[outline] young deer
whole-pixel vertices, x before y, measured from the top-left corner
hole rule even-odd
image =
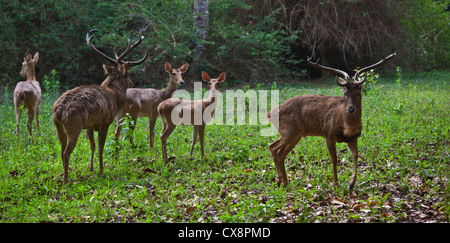
[[[41,90],[40,85],[38,81],[36,81],[35,70],[35,66],[38,61],[39,57],[39,52],[35,53],[34,57],[32,57],[31,53],[27,52],[24,58],[24,62],[22,64],[22,69],[20,72],[20,76],[27,77],[27,81],[22,81],[17,84],[14,91],[14,103],[17,123],[16,128],[16,136],[17,134],[16,144],[17,148],[19,144],[20,117],[22,112],[21,108],[22,106],[27,109],[28,117],[28,124],[27,126],[30,137],[32,136],[32,122],[35,116],[36,118],[36,124],[39,136],[40,134],[39,120],[38,117],[40,112],[41,94]]]
[[[93,131],[98,131],[99,159],[99,170],[101,174],[103,170],[103,150],[109,126],[113,121],[118,112],[126,102],[126,89],[132,86],[127,68],[143,63],[148,58],[148,49],[143,59],[135,62],[127,61],[122,60],[132,50],[141,43],[144,37],[142,37],[133,45],[128,44],[127,48],[121,56],[114,59],[99,51],[91,42],[93,37],[92,33],[97,32],[97,30],[92,30],[87,33],[86,38],[87,45],[97,54],[114,66],[103,65],[105,71],[108,75],[101,85],[87,85],[77,87],[62,94],[53,105],[53,121],[56,127],[58,138],[61,144],[61,154],[64,170],[64,185],[68,180],[68,172],[70,156],[77,143],[78,137],[82,130],[86,128],[91,150],[91,154],[89,170],[93,172],[93,159],[95,148],[95,144]]]
[[[152,88],[146,89],[141,89],[135,88],[127,89],[127,104],[122,109],[116,117],[117,129],[116,127],[115,135],[116,139],[119,139],[122,126],[120,119],[124,117],[127,112],[133,118],[134,124],[130,126],[132,132],[134,131],[138,116],[139,117],[148,117],[149,127],[149,144],[150,148],[154,148],[154,128],[158,115],[157,108],[160,103],[172,96],[178,86],[184,86],[184,81],[181,75],[188,70],[189,65],[188,63],[184,64],[178,69],[173,69],[167,61],[164,68],[169,75],[169,83],[166,89],[162,90],[157,90]],[[134,146],[132,135],[130,137],[130,143]]]
[[[168,162],[166,143],[167,139],[173,131],[177,125],[193,125],[193,139],[189,155],[192,156],[194,146],[197,140],[197,136],[199,135],[201,150],[201,157],[204,158],[204,137],[205,125],[212,119],[217,105],[216,98],[217,100],[217,91],[220,84],[226,79],[226,73],[221,73],[217,79],[211,79],[209,75],[205,72],[202,72],[202,79],[210,85],[210,94],[207,99],[199,100],[183,100],[175,98],[171,98],[164,101],[158,106],[158,112],[161,117],[163,125],[162,131],[160,136],[161,142],[161,147],[164,161]],[[182,119],[186,117],[190,118],[190,120]]]
[[[330,71],[345,78],[336,79],[338,85],[344,88],[344,97],[335,97],[319,95],[305,95],[294,97],[289,99],[278,107],[272,110],[268,115],[269,120],[273,122],[281,135],[279,139],[268,146],[274,160],[278,176],[278,186],[282,181],[285,187],[288,183],[284,163],[285,159],[289,152],[292,150],[302,137],[311,136],[321,136],[325,138],[333,166],[334,184],[338,185],[337,174],[337,169],[336,142],[346,142],[351,150],[353,157],[353,172],[350,183],[350,189],[353,189],[356,179],[358,151],[357,144],[357,140],[361,133],[362,128],[361,119],[361,90],[364,80],[359,77],[361,73],[374,68],[384,63],[396,55],[395,52],[379,62],[359,70],[353,77],[352,83],[349,76],[346,72],[336,69],[323,66],[316,62],[314,63],[308,58],[308,64],[318,69],[325,71]]]

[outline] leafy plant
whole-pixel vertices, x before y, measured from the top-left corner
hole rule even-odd
[[[378,79],[380,76],[379,74],[374,71],[374,69],[372,69],[368,71],[361,74],[360,77],[361,79],[365,80],[362,90],[364,93],[365,94],[366,94],[374,89],[375,84],[376,84]],[[358,71],[359,67],[358,69],[355,69],[355,71]]]
[[[43,92],[45,92],[49,95],[44,96],[52,100],[55,99],[60,96],[60,84],[58,75],[57,71],[53,69],[50,72],[48,75],[44,75],[43,86]]]
[[[401,68],[397,66],[396,69],[396,74],[395,83],[397,84],[398,88],[401,88],[402,84],[402,75]]]

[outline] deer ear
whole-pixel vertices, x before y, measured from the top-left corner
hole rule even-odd
[[[39,52],[35,53],[35,54],[33,58],[33,62],[36,64],[38,62],[39,58]]]
[[[209,75],[209,74],[204,71],[202,73],[202,77],[205,82],[209,83],[211,79]]]
[[[28,61],[32,60],[32,56],[30,52],[29,51],[26,55],[25,60]]]
[[[346,80],[339,77],[336,77],[336,81],[338,85],[342,87],[346,87],[349,82]]]
[[[105,74],[110,74],[112,71],[113,69],[114,68],[105,64],[103,64],[103,68],[105,72]]]
[[[188,69],[189,65],[190,64],[186,63],[182,65],[179,69],[182,73],[185,73]]]
[[[226,73],[224,72],[220,74],[218,79],[218,83],[219,81],[220,83],[224,81],[226,77]]]
[[[171,63],[165,62],[165,68],[166,72],[171,73],[172,72],[172,68],[170,64]]]

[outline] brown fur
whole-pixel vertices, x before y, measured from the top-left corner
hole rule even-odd
[[[53,119],[61,146],[61,154],[64,170],[64,183],[68,182],[68,169],[70,156],[76,145],[79,135],[83,129],[87,129],[87,136],[89,140],[91,149],[91,156],[89,170],[93,172],[93,159],[95,148],[95,144],[93,131],[98,131],[99,159],[99,168],[100,174],[103,170],[103,150],[109,126],[113,121],[118,112],[126,102],[126,89],[133,86],[127,70],[128,63],[123,62],[119,58],[113,59],[105,56],[93,47],[91,47],[95,52],[114,64],[112,67],[104,65],[104,68],[108,75],[101,85],[92,85],[80,86],[66,92],[61,95],[54,104],[52,109]],[[88,46],[93,36],[90,36],[91,30],[87,35]],[[138,44],[138,43],[128,48],[126,52],[128,52]],[[148,55],[148,51],[146,57],[140,61],[143,62]]]
[[[40,85],[35,76],[35,66],[39,58],[39,54],[40,53],[36,52],[33,58],[30,53],[27,53],[22,64],[22,69],[20,73],[21,76],[26,76],[28,80],[24,81],[18,82],[15,88],[14,93],[14,103],[17,123],[16,128],[16,145],[18,148],[19,142],[20,118],[22,112],[21,107],[23,107],[27,110],[28,116],[28,122],[27,126],[30,138],[32,135],[32,122],[35,116],[36,118],[36,127],[40,136],[40,130],[39,121],[38,117],[40,113],[41,93]]]
[[[349,82],[349,78],[348,74],[340,70],[326,67],[316,63],[312,63],[308,58],[308,64],[317,68],[344,76],[345,79],[341,79],[337,80],[338,85],[344,87],[344,97],[334,97],[319,95],[304,95],[291,98],[270,112],[268,115],[269,120],[276,126],[281,136],[278,140],[269,145],[269,148],[275,163],[278,176],[278,184],[283,183],[285,187],[288,182],[284,164],[286,156],[290,153],[302,137],[313,136],[321,136],[325,138],[333,166],[334,185],[337,185],[337,167],[336,142],[344,142],[348,144],[353,156],[353,171],[350,183],[350,189],[353,188],[356,180],[358,151],[357,144],[357,140],[361,133],[362,128],[361,119],[361,89],[364,81],[359,78],[360,71],[356,73],[354,78],[354,82]],[[393,54],[377,63],[360,70],[367,70],[376,66],[380,65],[395,55]]]
[[[138,116],[139,117],[148,117],[149,127],[149,144],[150,148],[154,148],[154,128],[159,115],[157,109],[159,104],[172,96],[178,86],[182,86],[184,83],[182,76],[182,74],[186,72],[190,64],[183,64],[179,69],[172,69],[171,65],[166,62],[165,65],[165,69],[169,76],[169,83],[166,89],[160,90],[150,88],[146,89],[132,88],[127,90],[127,104],[122,109],[116,117],[117,129],[116,127],[115,136],[117,140],[119,138],[122,126],[120,119],[124,117],[126,113],[129,113],[135,123],[130,126],[132,132],[134,131]],[[133,144],[132,134],[130,137],[130,143]]]
[[[284,161],[287,155],[295,146],[302,137],[313,136],[321,136],[326,139],[333,165],[335,180],[337,184],[337,174],[336,169],[337,161],[335,147],[336,142],[347,142],[353,152],[362,129],[361,118],[361,98],[360,94],[361,86],[355,86],[351,89],[346,88],[346,92],[351,92],[354,100],[353,104],[347,101],[348,97],[333,97],[318,95],[304,95],[291,98],[269,113],[269,117],[274,117],[279,116],[279,126],[277,127],[281,137],[269,146],[276,165],[279,181],[287,185],[287,178],[284,166]],[[347,113],[347,109],[351,104],[355,110],[353,113]],[[357,157],[357,150],[354,154],[354,161]],[[359,93],[359,99],[354,95]]]
[[[211,92],[209,97],[207,99],[199,100],[182,100],[175,98],[171,98],[164,101],[158,106],[158,112],[161,117],[163,124],[162,132],[160,137],[161,141],[161,146],[163,155],[163,159],[167,162],[168,161],[166,145],[166,141],[177,125],[193,125],[193,139],[189,155],[192,156],[194,146],[197,140],[197,137],[199,137],[201,149],[201,157],[204,158],[204,133],[206,124],[211,120],[204,120],[204,114],[207,108],[209,109],[207,112],[211,112],[210,117],[214,116],[215,107],[208,108],[215,103],[216,95],[216,91],[221,83],[226,79],[226,73],[221,73],[217,79],[211,79],[209,75],[205,72],[202,72],[203,80],[210,84],[210,88]],[[180,112],[176,115],[183,118],[183,110],[191,112],[191,119],[189,124],[175,124],[172,120],[172,114],[175,112]],[[195,111],[201,111],[201,117],[195,117]],[[201,122],[196,122],[195,119],[201,119]],[[174,110],[176,108],[180,108],[180,111]],[[200,123],[200,125],[194,125]]]

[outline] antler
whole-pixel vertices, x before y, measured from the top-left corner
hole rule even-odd
[[[86,41],[88,46],[96,53],[100,56],[104,58],[106,60],[114,64],[114,65],[118,65],[119,64],[118,60],[116,60],[108,56],[100,51],[94,46],[93,45],[91,41],[94,36],[92,34],[99,31],[97,29],[93,29],[89,31],[88,30],[86,37]]]
[[[346,86],[349,82],[350,76],[345,72],[341,70],[328,67],[318,64],[319,58],[315,63],[311,61],[311,58],[308,58],[307,61],[308,64],[313,67],[317,69],[322,70],[329,71],[338,75],[340,75],[344,77],[345,81],[344,83],[339,82],[339,79],[336,78],[337,83],[341,86]]]
[[[131,46],[130,45],[130,41],[128,38],[128,44],[127,48],[124,53],[122,53],[120,57],[118,56],[117,55],[115,46],[114,49],[114,55],[116,59],[120,63],[124,64],[128,67],[136,66],[137,65],[141,64],[148,58],[149,54],[149,49],[147,49],[145,56],[141,60],[137,61],[123,61],[122,59],[134,48],[141,43],[144,38],[142,35],[140,39],[136,43]]]
[[[131,67],[142,64],[149,56],[149,49],[147,49],[146,52],[145,56],[140,60],[138,61],[129,61],[123,63],[128,67]]]
[[[129,52],[139,45],[143,40],[144,38],[142,35],[139,40],[134,43],[134,44],[130,46],[130,42],[128,39],[128,44],[127,48],[117,59],[118,62],[122,62],[121,61],[125,56],[129,54]]]
[[[360,74],[368,70],[373,69],[383,64],[390,59],[397,55],[397,53],[395,52],[384,58],[380,61],[374,64],[363,68],[357,71],[354,76],[354,80],[359,84],[365,83],[363,82],[366,80],[360,80],[359,78]]]
[[[114,50],[114,55],[115,59],[112,58],[108,56],[100,51],[94,46],[93,45],[91,41],[94,36],[92,34],[99,31],[96,29],[94,29],[87,32],[86,39],[87,45],[96,53],[108,61],[114,64],[114,65],[123,64],[128,67],[136,66],[137,65],[141,64],[148,58],[149,54],[149,49],[147,49],[145,56],[141,60],[137,61],[130,61],[126,62],[122,60],[125,56],[129,54],[129,52],[139,45],[143,40],[144,38],[142,35],[138,41],[137,41],[132,45],[130,45],[130,40],[128,40],[128,44],[126,50],[119,56],[117,56],[116,49],[115,47]]]

